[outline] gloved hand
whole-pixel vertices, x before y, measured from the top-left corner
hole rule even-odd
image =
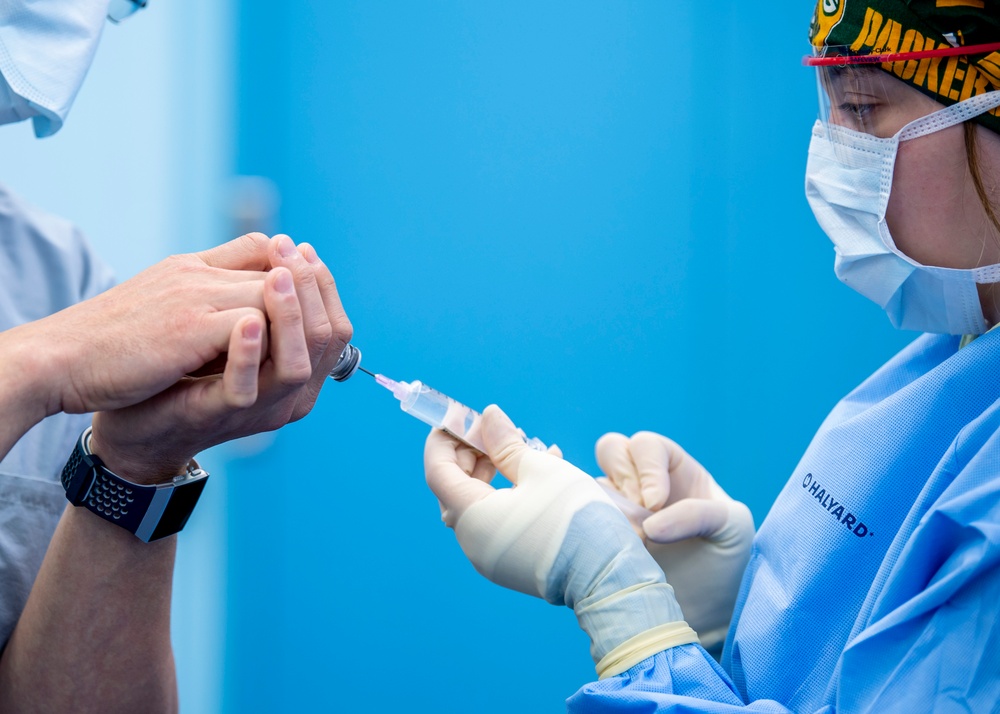
[[[671,584],[687,622],[699,635],[702,646],[709,650],[719,646],[725,639],[755,531],[752,515],[746,506],[728,496],[701,465],[670,439],[651,432],[639,432],[630,439],[622,434],[610,433],[600,438],[596,446],[597,462],[608,479],[599,479],[628,518]]]
[[[492,405],[483,413],[482,430],[488,458],[437,430],[428,435],[425,452],[426,482],[439,499],[444,522],[454,529],[460,546],[479,572],[497,584],[573,608],[580,624],[591,638],[591,651],[600,677],[613,676],[666,648],[698,641],[686,623],[660,568],[647,553],[628,522],[593,478],[556,456],[529,449],[515,426],[500,409]],[[497,490],[490,485],[495,465],[515,486]]]

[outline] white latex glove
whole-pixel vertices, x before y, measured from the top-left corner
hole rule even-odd
[[[486,408],[481,425],[488,458],[435,429],[428,437],[425,452],[426,482],[440,501],[443,521],[455,530],[460,546],[479,572],[497,584],[573,608],[580,624],[592,640],[591,652],[601,677],[617,675],[663,649],[697,641],[697,637],[687,625],[662,572],[643,547],[629,523],[594,479],[555,455],[529,449],[516,427],[498,407]],[[515,486],[497,490],[490,485],[495,465]]]
[[[618,433],[608,433],[596,443],[597,462],[608,479],[599,479],[628,518],[673,587],[686,620],[699,635],[702,646],[708,649],[717,648],[725,639],[755,532],[752,515],[746,506],[728,496],[701,465],[669,438],[650,432],[639,432],[630,438]]]

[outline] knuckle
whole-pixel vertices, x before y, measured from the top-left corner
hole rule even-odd
[[[256,401],[257,396],[255,391],[240,390],[235,392],[227,392],[224,400],[227,407],[236,410],[243,410],[252,406]]]
[[[171,274],[185,276],[200,273],[204,270],[205,266],[201,261],[191,260],[189,255],[183,254],[175,254],[167,257],[161,263]]]
[[[616,432],[607,432],[598,439],[597,443],[599,447],[604,446],[617,446],[626,441],[627,441],[627,437],[623,434]]]
[[[239,249],[251,255],[266,251],[269,241],[268,237],[264,234],[259,232],[250,232],[239,237],[233,241]]]
[[[332,340],[346,344],[350,342],[354,334],[353,325],[344,313],[340,313],[331,323],[332,333]]]
[[[317,352],[325,352],[331,343],[333,338],[334,332],[332,325],[327,320],[323,320],[320,324],[315,327],[311,332],[310,339]]]
[[[296,293],[278,293],[278,309],[283,321],[291,325],[300,325],[303,321],[301,306]]]
[[[278,372],[278,379],[280,383],[287,387],[298,387],[303,385],[308,381],[312,374],[312,368],[307,358],[298,358],[284,365]]]
[[[656,442],[662,440],[662,436],[654,432],[646,430],[641,430],[633,434],[630,440],[633,442],[645,443]]]
[[[494,463],[507,465],[509,467],[517,457],[524,445],[516,442],[510,442],[502,446],[496,453],[493,459]]]
[[[668,438],[655,432],[643,430],[635,433],[629,440],[629,448],[647,453],[652,453],[669,452],[670,448],[677,445]]]

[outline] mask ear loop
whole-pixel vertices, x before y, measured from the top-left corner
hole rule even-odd
[[[896,135],[899,141],[907,140],[921,137],[962,123],[1000,106],[1000,91],[992,91],[971,98],[932,113],[928,115],[917,119],[904,126]]]

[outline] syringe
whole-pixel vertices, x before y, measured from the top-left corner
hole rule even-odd
[[[435,428],[441,429],[459,441],[485,454],[486,450],[482,440],[481,429],[482,414],[431,388],[419,381],[408,382],[399,382],[360,367],[360,370],[373,377],[377,383],[391,391],[400,404],[401,410]],[[539,451],[547,451],[547,446],[537,438],[527,438],[522,431],[522,436],[530,447]]]
[[[360,367],[361,351],[349,343],[344,349],[329,376],[337,381],[346,381],[359,370],[373,377],[377,383],[391,391],[398,400],[403,411],[431,426],[442,430],[485,455],[486,451],[482,441],[480,424],[482,414],[431,388],[419,381],[399,382]],[[537,438],[527,438],[522,431],[522,436],[530,447],[539,451],[547,451],[547,446]]]

